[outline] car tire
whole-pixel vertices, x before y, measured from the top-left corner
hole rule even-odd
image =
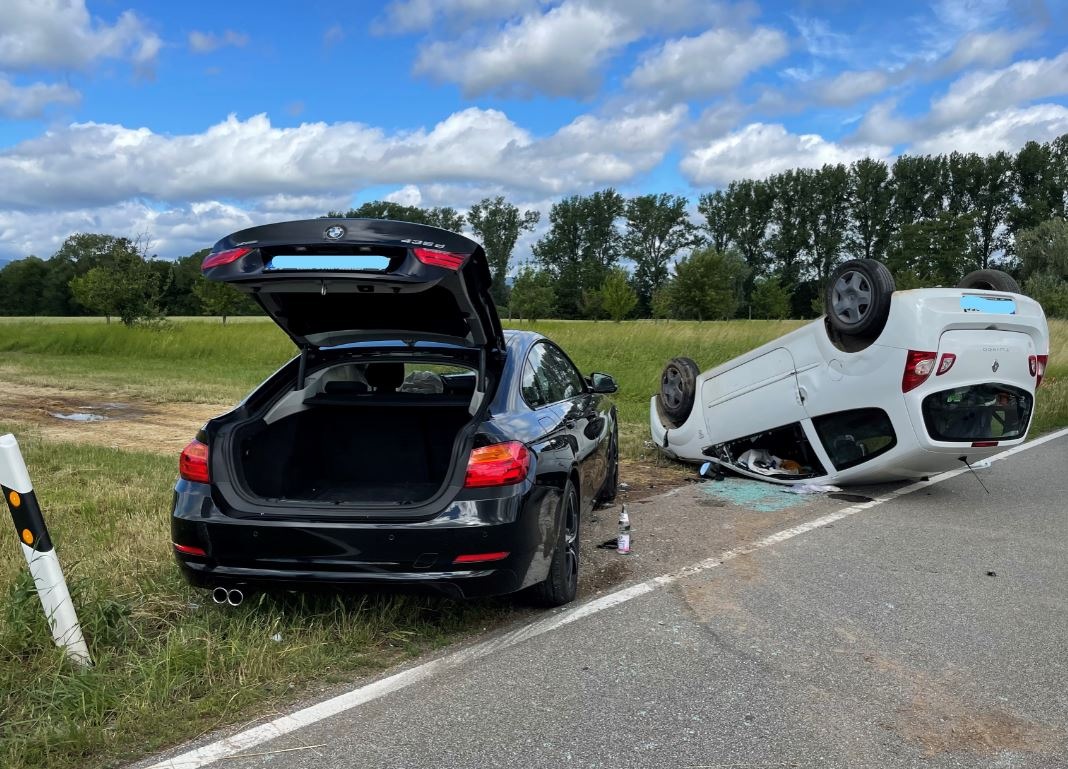
[[[615,412],[613,410],[613,419],[614,423],[612,435],[610,439],[610,445],[608,457],[608,468],[603,486],[597,497],[599,503],[605,503],[613,501],[617,495],[619,476],[619,452],[618,429]]]
[[[686,357],[677,357],[670,360],[662,371],[659,390],[657,394],[657,403],[659,414],[669,423],[668,427],[678,427],[686,421],[692,410],[696,395],[696,380],[700,372],[696,362]]]
[[[858,259],[845,262],[835,270],[827,284],[824,297],[827,320],[833,330],[840,335],[873,339],[879,335],[885,326],[889,313],[891,297],[895,289],[893,277],[884,264],[872,259]]]
[[[577,594],[579,566],[579,542],[580,520],[579,498],[573,483],[569,480],[564,488],[559,509],[560,519],[559,531],[547,578],[533,587],[531,596],[537,604],[547,607],[556,607],[564,605],[574,600]]]
[[[958,283],[958,288],[967,289],[980,289],[1009,292],[1018,294],[1022,292],[1016,280],[1008,274],[1002,271],[994,269],[982,269],[971,272]]]

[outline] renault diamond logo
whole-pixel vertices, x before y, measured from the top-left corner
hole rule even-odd
[[[995,360],[992,366],[992,372],[996,373],[998,371],[999,367],[999,363],[995,358]]]
[[[345,228],[339,225],[333,225],[325,230],[324,234],[327,239],[334,240],[338,240],[344,236],[346,232]]]

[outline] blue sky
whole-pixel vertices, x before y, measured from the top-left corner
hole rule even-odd
[[[266,221],[312,216],[375,198],[463,209],[486,195],[503,194],[521,206],[546,211],[560,196],[613,186],[630,195],[662,190],[692,197],[739,178],[872,156],[890,159],[901,153],[1014,150],[1030,139],[1046,140],[1068,131],[1068,4],[1061,0],[945,0],[932,4],[812,0],[803,3],[622,0],[396,0],[378,3],[132,2],[125,0],[4,0],[0,20],[0,258],[49,254],[73,231],[147,234],[160,256],[175,257],[205,246],[232,230]]]

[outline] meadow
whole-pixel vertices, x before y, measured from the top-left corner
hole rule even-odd
[[[72,669],[53,648],[11,527],[0,529],[0,610],[0,766],[16,769],[110,765],[224,725],[262,715],[302,695],[313,696],[332,683],[375,672],[391,664],[516,616],[512,601],[457,602],[416,596],[317,596],[255,599],[227,612],[181,582],[170,555],[168,512],[177,459],[170,453],[123,451],[97,446],[44,440],[34,425],[7,423],[0,411],[0,433],[14,431],[20,440],[69,581],[96,665],[85,672]],[[268,321],[249,319],[223,326],[216,320],[191,319],[135,329],[96,321],[0,320],[0,383],[95,390],[113,400],[233,404],[295,352],[291,342]],[[624,458],[630,462],[649,461],[653,452],[646,446],[648,403],[665,360],[683,353],[707,368],[795,328],[799,322],[545,322],[528,326],[560,342],[584,373],[603,371],[618,377]],[[1068,321],[1053,321],[1050,366],[1040,391],[1032,437],[1068,423]]]

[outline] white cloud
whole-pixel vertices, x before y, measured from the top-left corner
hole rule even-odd
[[[248,227],[271,222],[318,217],[331,210],[348,208],[348,197],[294,196],[273,195],[243,204],[211,200],[155,207],[139,201],[123,201],[113,205],[71,210],[25,211],[0,210],[0,257],[21,257],[33,254],[46,258],[55,252],[66,237],[77,232],[102,232],[134,238],[143,233],[149,235],[152,252],[164,258],[175,258],[209,247],[226,234]]]
[[[652,14],[647,0],[512,0],[393,0],[371,27],[379,34],[402,34],[434,30],[441,27],[450,32],[482,23],[516,19],[550,13],[554,7],[577,5],[604,12],[610,12],[646,30],[666,32],[700,28],[713,23],[734,24],[745,22],[755,14],[755,5],[744,2],[732,5],[706,0],[658,0]]]
[[[846,71],[823,83],[817,88],[817,94],[821,102],[833,105],[847,105],[885,90],[893,81],[891,75],[885,71],[875,70],[866,71]]]
[[[249,41],[248,35],[228,29],[221,35],[193,30],[189,33],[188,44],[191,51],[197,54],[205,54],[210,53],[220,48],[229,46],[236,47],[244,47]]]
[[[848,163],[863,157],[887,157],[890,147],[875,145],[844,145],[829,141],[816,134],[792,134],[779,124],[752,123],[737,131],[691,150],[679,165],[685,176],[696,186],[723,185],[734,179],[747,178],[764,178],[792,168],[818,168],[829,163]]]
[[[969,120],[995,110],[1039,99],[1068,93],[1068,51],[1054,58],[1020,61],[1000,70],[970,73],[954,82],[945,95],[932,104],[929,120],[935,125],[946,126]]]
[[[1055,104],[1042,104],[1023,108],[1011,108],[987,114],[970,124],[949,128],[915,142],[908,147],[909,154],[936,154],[957,151],[967,153],[989,154],[999,151],[1015,151],[1031,140],[1042,142],[1051,140],[1068,132],[1068,108]]]
[[[3,22],[0,26],[0,67],[12,71],[83,69],[98,60],[106,58],[128,59],[142,70],[150,69],[161,46],[161,40],[131,11],[124,11],[112,25],[91,17],[82,0],[3,0]]]
[[[1009,4],[1006,0],[940,0],[932,4],[932,11],[940,24],[953,30],[973,31],[983,27],[1003,16],[1008,8]]]
[[[658,91],[671,100],[701,97],[724,92],[743,82],[748,75],[785,55],[787,48],[785,36],[779,31],[763,27],[748,31],[727,28],[714,28],[694,37],[685,37],[666,42],[654,52],[646,54],[628,79],[627,85],[641,89]]]
[[[0,73],[0,116],[17,119],[34,118],[40,116],[47,106],[54,104],[77,104],[81,98],[78,91],[64,84],[55,84],[35,83],[25,86],[17,86]]]
[[[1010,31],[1000,30],[982,33],[976,32],[965,34],[956,43],[952,50],[936,68],[939,73],[947,73],[959,71],[973,65],[989,66],[999,66],[1010,60],[1015,53],[1035,36],[1032,29]]]
[[[826,22],[817,18],[798,16],[792,16],[791,18],[807,51],[814,56],[825,58],[842,59],[849,59],[854,55],[855,43],[848,35],[832,30]]]
[[[403,34],[425,30],[436,24],[445,24],[451,26],[482,21],[512,18],[538,7],[544,0],[395,0],[388,5],[383,14],[373,25],[374,31],[383,34]]]
[[[611,10],[596,9],[578,2],[567,2],[543,14],[529,14],[509,25],[481,46],[464,41],[431,43],[421,49],[413,71],[439,80],[459,83],[467,97],[493,93],[508,96],[528,97],[538,92],[554,96],[583,97],[593,95],[599,84],[601,66],[623,46],[637,38],[638,34],[628,21]]]
[[[344,39],[346,34],[344,28],[339,24],[335,23],[326,29],[323,35],[323,42],[324,46],[329,47],[339,44]]]
[[[669,110],[604,117],[582,116],[548,137],[535,138],[499,111],[471,108],[452,114],[431,128],[388,134],[379,128],[357,123],[307,123],[291,128],[274,127],[264,114],[241,120],[233,116],[201,133],[171,136],[112,124],[83,123],[52,131],[0,152],[0,207],[25,209],[107,205],[130,199],[169,201],[254,198],[269,190],[285,189],[289,195],[342,194],[370,185],[423,183],[494,184],[546,194],[627,180],[660,163],[686,113],[683,106]]]
[[[863,117],[854,136],[856,141],[895,145],[904,141],[914,134],[914,127],[912,122],[896,115],[895,111],[897,104],[893,99],[880,102],[874,105]]]
[[[711,25],[745,26],[754,12],[752,3],[727,4],[705,0],[662,0],[651,7],[646,0],[448,0],[406,0],[393,3],[373,28],[377,31],[426,31],[426,38],[420,46],[413,72],[443,82],[458,83],[467,98],[489,94],[510,98],[527,98],[540,94],[557,97],[587,98],[596,95],[606,63],[624,51],[627,46],[655,35],[707,28]],[[715,69],[700,64],[705,79],[715,79]]]
[[[409,184],[384,196],[385,201],[396,203],[401,205],[417,207],[422,205],[422,195],[419,186]]]

